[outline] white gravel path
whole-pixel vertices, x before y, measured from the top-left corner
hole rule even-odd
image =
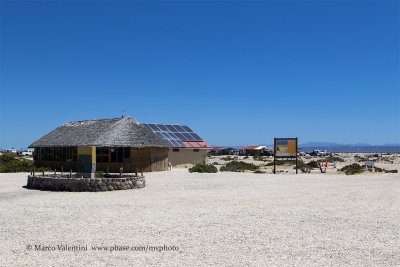
[[[395,174],[365,175],[348,176],[342,175],[286,175],[229,173],[207,174],[189,174],[187,169],[177,169],[170,172],[146,173],[147,185],[145,189],[94,193],[49,192],[24,189],[27,174],[0,174],[0,266],[61,266],[192,265],[219,265],[240,266],[245,264],[254,265],[305,266],[346,265],[364,266],[379,265],[393,266],[400,264],[400,176]],[[93,251],[90,246],[160,246],[165,245],[178,247],[179,251],[106,251]],[[88,246],[88,251],[35,251],[35,245],[56,246],[60,244]]]

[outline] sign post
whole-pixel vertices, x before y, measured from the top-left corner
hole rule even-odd
[[[276,173],[276,160],[277,158],[286,159],[295,159],[296,163],[296,175],[298,172],[298,139],[297,137],[295,138],[274,138],[274,173]]]

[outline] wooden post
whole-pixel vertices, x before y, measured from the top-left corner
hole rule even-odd
[[[33,167],[33,176],[35,176],[35,167]]]
[[[63,175],[63,166],[61,166],[61,178]]]
[[[135,173],[136,177],[138,177],[138,168],[136,168],[136,172]]]
[[[30,175],[34,174],[33,173],[32,170],[32,166],[30,169]]]
[[[72,178],[72,169],[70,169],[70,178]]]
[[[43,170],[43,178],[45,175],[44,166],[43,168],[42,166]]]
[[[56,178],[56,169],[54,169],[54,178]]]
[[[143,176],[143,167],[141,170],[141,176]]]

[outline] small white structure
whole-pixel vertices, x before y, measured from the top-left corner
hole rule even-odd
[[[11,149],[5,149],[4,152],[7,153],[15,153],[19,152],[15,149],[13,148]]]
[[[22,157],[23,156],[32,156],[33,154],[33,150],[32,149],[28,149],[21,152]]]
[[[365,167],[374,167],[374,161],[366,161],[365,165],[367,166]]]

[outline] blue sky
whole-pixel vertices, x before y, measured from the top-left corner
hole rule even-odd
[[[307,1],[201,2],[85,1],[54,2],[46,1],[1,1],[1,37],[0,148],[25,147],[48,132],[67,121],[119,117],[122,111],[142,122],[188,124],[212,145],[246,145],[271,144],[274,137],[298,137],[300,143],[312,141],[328,141],[340,143],[369,143],[373,144],[400,143],[400,82],[399,1]]]

